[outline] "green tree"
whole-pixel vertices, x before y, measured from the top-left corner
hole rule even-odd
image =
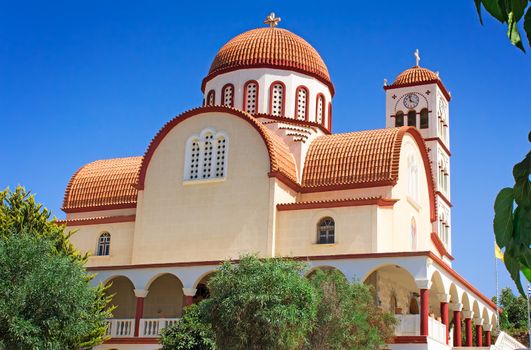
[[[161,343],[163,346],[162,350],[217,350],[214,338],[214,334],[210,324],[203,321],[200,311],[200,307],[197,305],[193,305],[186,308],[184,312],[184,316],[177,322],[173,325],[164,329],[161,335]]]
[[[521,281],[520,273],[521,271],[527,280],[531,282],[531,183],[529,179],[531,172],[531,152],[528,152],[525,158],[513,167],[513,175],[515,183],[512,188],[508,187],[501,190],[497,195],[494,206],[495,214],[493,225],[496,241],[500,248],[505,248],[504,255],[504,262],[506,267],[522,296],[526,295],[525,294]]]
[[[72,232],[66,233],[64,227],[58,224],[55,219],[50,219],[51,213],[34,199],[23,187],[17,187],[14,192],[8,190],[0,191],[0,241],[6,246],[1,258],[0,270],[7,278],[1,277],[2,289],[0,299],[3,303],[0,318],[0,333],[5,344],[9,343],[8,348],[41,348],[51,349],[55,341],[52,335],[61,333],[62,348],[72,348],[89,347],[100,343],[105,339],[107,327],[106,318],[110,318],[112,309],[106,309],[110,298],[106,295],[104,286],[91,287],[90,282],[93,276],[86,273],[83,266],[88,256],[79,254],[69,240]],[[49,250],[42,258],[41,264],[30,261],[18,264],[21,274],[15,281],[17,266],[5,260],[8,249],[18,242],[34,241],[38,243],[35,250],[21,250],[21,254],[31,255],[39,251],[44,252],[44,244]],[[72,273],[72,276],[59,276],[60,271]],[[58,274],[56,280],[50,280],[50,273]],[[46,281],[52,289],[48,290],[40,281]],[[67,315],[67,311],[78,317],[77,321]],[[45,262],[58,267],[56,272]],[[34,309],[30,304],[42,307]],[[6,295],[16,301],[12,303]],[[20,257],[19,262],[26,260]],[[12,287],[13,291],[5,290]],[[66,260],[70,265],[66,266]]]
[[[202,301],[201,306],[205,321],[212,325],[218,347],[225,350],[256,350],[260,349],[277,350],[299,349],[303,345],[305,338],[312,326],[316,315],[318,298],[315,290],[307,279],[303,278],[302,274],[305,264],[290,260],[274,258],[268,259],[259,259],[254,256],[244,256],[238,263],[224,262],[217,273],[209,280],[210,298]]]
[[[316,270],[310,277],[310,281],[318,293],[320,299],[315,326],[309,335],[307,349],[315,350],[336,349],[354,350],[361,349],[381,349],[388,340],[394,336],[394,326],[397,320],[389,313],[385,313],[375,306],[372,294],[369,286],[359,283],[350,283],[338,270],[326,271]]]
[[[85,270],[81,263],[72,261],[69,257],[55,253],[52,243],[48,240],[39,239],[28,235],[0,239],[0,349],[72,349],[95,345],[94,336],[97,338],[98,329],[93,326],[103,323],[108,315],[99,311],[106,301],[100,298],[97,289],[87,286]]]
[[[525,50],[518,27],[519,22],[523,17],[523,27],[527,37],[529,45],[531,45],[531,7],[528,8],[529,0],[474,0],[481,24],[483,24],[483,20],[481,12],[482,5],[487,11],[491,15],[500,22],[507,25],[507,35],[511,43],[521,50],[525,52]]]
[[[499,319],[501,329],[509,334],[525,345],[529,346],[529,341],[527,331],[527,299],[522,296],[515,296],[510,288],[505,288],[501,290],[498,306],[502,309]],[[492,300],[496,302],[496,296]]]

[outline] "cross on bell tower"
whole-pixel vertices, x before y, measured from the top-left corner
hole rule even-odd
[[[266,18],[264,21],[264,24],[267,24],[272,28],[276,27],[281,20],[281,18],[279,17],[275,17],[275,13],[273,12],[271,12]]]
[[[420,58],[419,49],[417,48],[414,53],[414,55],[416,60],[416,64],[417,68],[419,66]]]

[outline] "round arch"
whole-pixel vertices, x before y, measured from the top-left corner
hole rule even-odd
[[[472,311],[472,307],[469,296],[468,295],[465,291],[464,293],[463,291],[461,299],[461,303],[463,304],[463,311]]]
[[[378,266],[366,275],[362,281],[363,283],[371,286],[374,299],[376,304],[385,310],[397,314],[418,314],[420,311],[420,305],[418,289],[412,274],[402,266],[390,264]]]
[[[457,287],[453,282],[450,286],[449,292],[450,296],[450,303],[460,303],[459,293],[458,292]]]
[[[116,275],[108,278],[107,279],[104,284],[109,286],[104,293],[108,296],[112,296],[111,302],[109,303],[109,307],[115,307],[112,313],[114,318],[135,318],[136,298],[134,292],[134,284],[128,277],[121,275]]]
[[[148,293],[144,301],[143,317],[148,318],[172,318],[181,317],[183,308],[184,300],[183,285],[180,279],[173,274],[169,273],[162,273],[153,278],[147,286]]]
[[[304,273],[304,276],[308,278],[309,277],[318,270],[326,271],[330,271],[335,270],[339,272],[347,279],[347,278],[343,272],[338,268],[334,266],[328,265],[320,265],[318,266],[314,266]]]

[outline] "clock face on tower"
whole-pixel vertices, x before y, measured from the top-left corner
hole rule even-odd
[[[403,101],[404,106],[407,108],[415,108],[419,103],[419,98],[417,94],[413,93],[408,93],[410,94],[405,95]]]

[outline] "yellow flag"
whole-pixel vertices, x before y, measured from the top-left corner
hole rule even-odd
[[[495,256],[496,258],[501,260],[502,261],[504,260],[504,256],[503,253],[497,244],[495,242]]]

